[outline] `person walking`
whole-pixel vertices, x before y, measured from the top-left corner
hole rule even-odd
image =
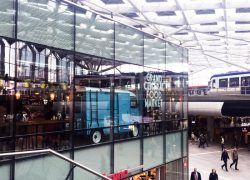
[[[191,142],[192,144],[196,142],[196,138],[194,134],[194,132],[192,132],[191,135]]]
[[[232,153],[232,159],[233,161],[231,165],[230,163],[230,169],[235,163],[235,170],[240,170],[237,168],[238,162],[238,151],[236,147],[235,147]]]
[[[203,134],[201,134],[199,138],[199,147],[198,145],[199,149],[202,145],[203,148],[205,148],[204,143],[205,145],[205,138]]]
[[[226,149],[224,149],[224,151],[222,153],[221,158],[221,162],[223,159],[224,164],[221,166],[222,170],[224,166],[227,172],[228,171],[227,166],[227,161],[229,158],[228,153]]]
[[[224,142],[225,144],[224,138],[225,137],[221,136],[221,149],[223,152],[224,148]]]
[[[194,170],[191,174],[190,180],[201,180],[201,175],[197,170],[197,168],[194,168]]]
[[[215,169],[212,169],[212,171],[209,176],[209,180],[218,180],[218,176]]]

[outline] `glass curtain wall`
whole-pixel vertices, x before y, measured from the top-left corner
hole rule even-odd
[[[15,45],[14,43],[10,41],[6,41],[5,39],[1,39],[1,44],[0,42],[1,50],[1,55],[0,53],[1,61],[0,59],[1,64],[0,93],[0,139],[1,137],[0,146],[0,151],[4,151],[5,152],[11,150],[13,147],[13,143],[10,138],[13,134],[13,121],[9,120],[13,118],[13,111],[14,99],[13,94],[14,82],[13,80],[15,76],[15,67],[14,65],[15,61],[15,57],[13,53],[14,51],[15,53]]]
[[[143,84],[144,90],[143,98],[144,100],[143,113],[144,131],[145,135],[149,135],[153,134],[162,133],[163,121],[165,121],[165,85],[164,81],[165,77],[165,66],[166,62],[165,51],[165,42],[155,37],[149,35],[145,35],[144,38],[144,80]]]
[[[0,142],[0,152],[7,152],[11,150],[21,151],[25,150],[49,148],[60,150],[71,150],[70,155],[83,162],[90,159],[81,157],[83,153],[91,155],[95,154],[87,147],[96,147],[95,152],[105,150],[94,163],[101,161],[105,168],[97,167],[97,171],[102,170],[109,174],[128,168],[145,164],[144,171],[150,168],[182,157],[181,147],[186,145],[182,141],[181,130],[186,128],[187,109],[186,97],[187,77],[185,68],[187,61],[187,51],[158,38],[78,7],[54,0],[43,1],[33,0],[18,0],[17,13],[13,9],[15,2],[8,0],[0,8],[0,14],[6,15],[5,21],[0,18],[4,25],[0,27]],[[131,163],[125,159],[127,147],[133,145],[136,156]],[[178,153],[171,145],[167,144],[168,140],[178,143]],[[167,155],[169,148],[175,154],[173,159]],[[15,27],[14,14],[18,14],[18,20]],[[81,175],[77,169],[75,179]],[[186,147],[184,147],[184,154],[186,157]],[[17,34],[13,35],[16,26]],[[176,67],[184,67],[180,70]],[[125,163],[120,164],[118,160]],[[108,154],[108,158],[103,158]]]
[[[16,36],[14,36],[15,26],[15,10],[14,8],[15,0],[0,0],[1,5],[0,8],[0,31],[1,36],[13,38]]]
[[[77,51],[88,55],[77,53],[75,57],[76,66],[75,81],[76,88],[75,97],[75,107],[74,109],[76,133],[74,142],[76,146],[81,146],[89,144],[94,144],[106,142],[110,142],[112,139],[113,126],[115,122],[113,115],[113,90],[112,88],[114,72],[114,61],[112,60],[114,57],[114,22],[91,12],[80,9],[76,9],[76,40],[75,45]],[[102,59],[95,56],[103,57]]]
[[[18,0],[18,7],[17,38],[23,40],[40,44],[46,45],[52,47],[60,48],[69,50],[73,50],[74,44],[74,14],[73,7],[65,3],[59,1],[53,0],[46,1],[36,0]]]
[[[72,71],[73,65],[70,58],[66,57],[63,53],[53,51],[49,49],[26,44],[19,42],[17,52],[18,56],[16,67],[17,80],[15,90],[15,103],[16,107],[15,116],[16,126],[15,130],[16,134],[16,149],[21,150],[41,148],[52,148],[54,149],[69,148],[69,137],[68,132],[71,122],[70,118],[71,114],[70,110],[72,105],[70,96],[72,84],[71,86],[73,76]]]
[[[99,15],[93,13],[89,11],[83,10],[85,9],[76,8],[76,19],[75,30],[76,42],[75,40],[76,51],[79,52],[87,54],[106,58],[113,59],[114,57],[114,22],[110,20],[104,18]]]
[[[134,138],[139,137],[141,128],[140,125],[142,122],[142,89],[140,81],[143,69],[143,33],[142,33],[124,25],[115,22],[115,59],[120,60],[115,62],[115,74],[114,78],[115,94],[115,118],[116,125],[115,132],[115,140],[127,138]]]

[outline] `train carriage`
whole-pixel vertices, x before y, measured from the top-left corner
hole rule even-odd
[[[250,71],[246,72],[231,72],[223,74],[217,74],[212,76],[208,84],[209,88],[208,94],[226,94],[230,95],[237,94],[250,94]]]

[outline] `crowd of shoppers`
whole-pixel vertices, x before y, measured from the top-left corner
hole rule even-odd
[[[206,145],[208,148],[208,137],[207,133],[201,133],[198,138],[195,136],[194,132],[192,132],[191,135],[191,142],[192,144],[198,142],[198,146],[199,148],[201,147],[205,148]]]

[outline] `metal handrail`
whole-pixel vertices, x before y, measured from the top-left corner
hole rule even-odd
[[[39,154],[42,153],[50,153],[64,160],[73,164],[78,167],[91,173],[92,174],[93,174],[103,179],[108,180],[113,180],[109,178],[89,168],[69,158],[51,149],[44,149],[42,150],[25,151],[19,152],[2,153],[0,153],[0,157],[14,156],[21,155]]]

